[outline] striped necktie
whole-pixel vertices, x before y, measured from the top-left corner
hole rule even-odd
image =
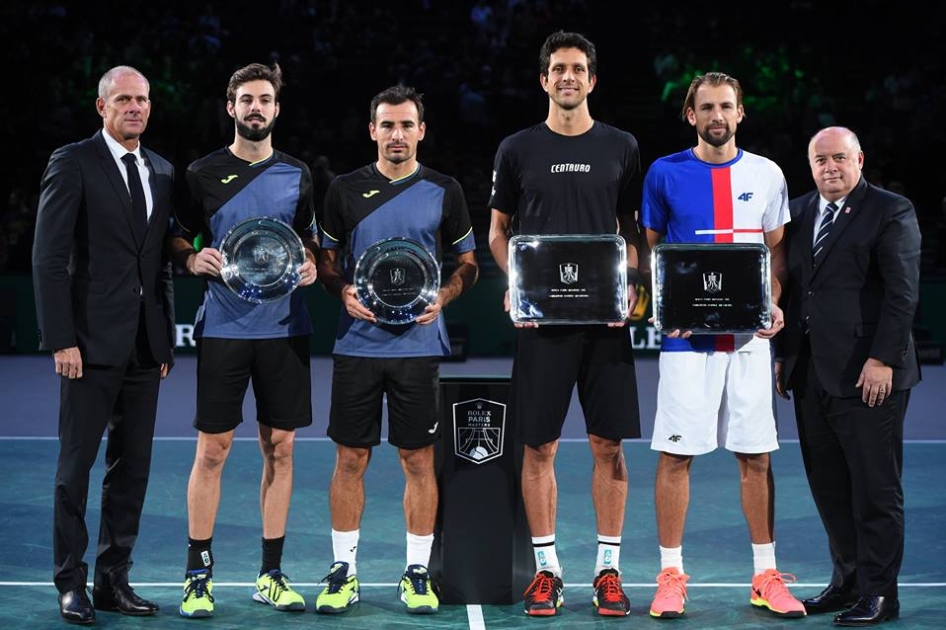
[[[829,202],[826,207],[826,210],[821,221],[813,247],[813,260],[816,265],[823,255],[825,242],[832,228],[834,221],[834,216],[839,207],[833,202]]]

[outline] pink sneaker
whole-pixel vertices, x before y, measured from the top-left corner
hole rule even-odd
[[[774,569],[768,569],[764,573],[754,576],[752,581],[750,603],[755,606],[766,608],[778,617],[796,618],[806,616],[806,611],[802,603],[789,592],[786,582],[790,583],[796,580],[795,576],[780,572]]]
[[[662,570],[656,579],[658,586],[656,594],[650,608],[650,616],[657,618],[675,618],[682,617],[685,612],[684,603],[687,598],[686,584],[690,577],[674,567],[669,567]]]

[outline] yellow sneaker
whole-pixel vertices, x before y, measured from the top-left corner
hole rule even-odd
[[[439,599],[435,593],[426,567],[416,564],[408,566],[400,581],[398,589],[400,600],[404,603],[408,613],[417,614],[425,614],[436,613],[439,608]]]
[[[209,571],[205,570],[188,571],[183,589],[183,598],[179,610],[180,616],[188,618],[203,618],[213,616],[214,600],[212,593],[212,579]]]
[[[256,591],[252,594],[255,601],[268,604],[281,611],[305,611],[305,602],[303,597],[292,589],[288,578],[277,568],[259,576],[256,581]]]
[[[345,562],[337,562],[332,565],[329,574],[322,580],[328,584],[319,595],[316,602],[316,609],[317,613],[332,614],[342,613],[350,609],[353,604],[359,601],[359,583],[356,576],[348,576],[349,563]]]

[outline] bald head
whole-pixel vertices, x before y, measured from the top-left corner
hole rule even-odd
[[[836,201],[847,196],[859,182],[864,160],[864,155],[857,137],[851,130],[843,127],[828,127],[815,134],[809,143],[808,156],[813,178],[819,191],[824,198],[830,201]]]
[[[103,101],[108,99],[111,90],[115,82],[120,78],[127,75],[132,75],[141,79],[148,88],[150,87],[148,80],[140,71],[130,66],[115,66],[106,72],[101,78],[98,85],[98,95]]]

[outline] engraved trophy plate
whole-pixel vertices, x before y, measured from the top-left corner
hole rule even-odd
[[[770,251],[764,244],[748,243],[721,244],[659,244],[653,250],[653,309],[655,326],[660,332],[676,330],[690,331],[694,334],[747,333],[771,327],[771,307]]]
[[[382,323],[399,325],[411,323],[432,303],[436,300],[440,282],[439,266],[436,259],[422,244],[408,238],[396,237],[378,241],[363,252],[356,263],[354,274],[354,283],[359,301]]]
[[[275,301],[287,297],[300,283],[299,267],[306,261],[302,240],[291,226],[275,218],[264,217],[244,220],[230,229],[220,244],[222,259],[221,277],[226,285],[242,299],[256,303]]]
[[[509,286],[510,316],[515,323],[535,322],[541,324],[599,324],[623,322],[628,318],[627,289],[627,253],[624,239],[617,235],[519,235],[511,238],[509,244]]]

